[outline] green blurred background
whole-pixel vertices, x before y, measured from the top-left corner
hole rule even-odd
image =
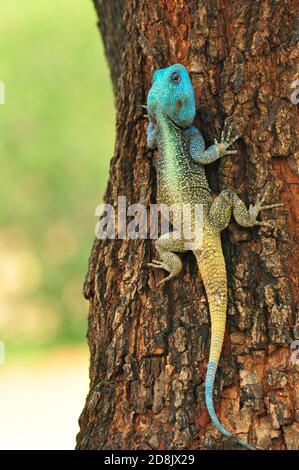
[[[111,83],[100,37],[96,24],[97,18],[91,0],[17,0],[13,2],[3,2],[1,8],[0,80],[5,83],[6,101],[0,108],[1,199],[0,204],[0,338],[5,344],[5,364],[0,366],[1,380],[9,384],[9,373],[17,363],[26,371],[35,366],[37,375],[44,367],[43,362],[36,366],[36,360],[45,361],[47,351],[64,350],[67,364],[75,356],[87,374],[87,356],[86,335],[88,306],[81,293],[94,234],[96,205],[101,202],[108,175],[109,161],[113,153],[114,137],[114,109]],[[73,349],[82,345],[84,360],[80,361],[80,353],[73,354]],[[55,352],[53,368],[56,361],[61,363],[61,355]],[[81,410],[76,409],[76,419]]]
[[[87,306],[82,297],[81,293],[96,222],[94,209],[101,202],[107,179],[109,161],[113,153],[114,114],[112,90],[92,2],[87,0],[21,0],[13,2],[5,2],[1,7],[0,79],[4,81],[6,89],[6,104],[0,107],[1,196],[0,203],[1,306],[0,335],[7,345],[33,347],[60,342],[83,341],[85,336]]]

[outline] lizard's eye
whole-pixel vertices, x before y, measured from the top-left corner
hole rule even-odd
[[[179,83],[181,81],[181,77],[179,73],[178,72],[174,72],[170,75],[172,76],[170,77],[172,82],[177,83]]]

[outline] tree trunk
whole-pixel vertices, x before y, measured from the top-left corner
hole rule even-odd
[[[225,427],[260,449],[299,449],[299,409],[298,366],[292,362],[292,343],[299,335],[298,306],[298,219],[299,213],[298,168],[299,152],[296,146],[296,106],[291,98],[295,69],[298,37],[295,0],[172,0],[94,0],[116,95],[117,121],[116,143],[105,200],[116,207],[118,195],[126,195],[128,204],[141,203],[147,206],[155,202],[156,186],[153,153],[146,149],[146,120],[143,109],[154,69],[180,62],[188,68],[195,90],[197,106],[196,125],[201,129],[207,144],[211,144],[225,123],[232,123],[236,132],[242,132],[242,138],[236,145],[238,156],[226,157],[208,167],[207,175],[214,194],[232,187],[247,204],[254,202],[257,195],[267,190],[267,202],[283,202],[285,208],[262,212],[260,218],[274,220],[276,228],[241,228],[232,220],[222,239],[228,274],[229,300],[225,342],[218,370],[214,396],[216,411]],[[161,289],[155,287],[165,272],[149,270],[147,264],[156,254],[151,240],[126,240],[96,240],[92,249],[83,295],[90,301],[88,337],[91,355],[90,374],[90,390],[80,420],[81,429],[77,439],[77,449],[205,449],[238,448],[219,433],[211,422],[204,403],[204,384],[210,341],[209,311],[203,286],[192,253],[183,255],[184,273]]]

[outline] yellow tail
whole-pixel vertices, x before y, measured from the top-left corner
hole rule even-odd
[[[237,440],[220,422],[214,410],[213,397],[214,382],[224,339],[227,305],[227,284],[226,269],[222,249],[220,235],[214,233],[207,230],[204,234],[202,250],[194,252],[207,295],[209,305],[211,324],[211,341],[209,359],[206,377],[205,388],[205,399],[207,408],[214,425],[226,436],[233,439],[246,448],[252,450],[256,450],[243,440]]]
[[[196,257],[199,269],[204,285],[209,305],[211,324],[211,344],[210,349],[209,362],[214,362],[217,368],[221,352],[224,338],[226,320],[227,302],[227,285],[226,268],[222,250],[220,235],[212,233],[204,234],[203,246],[201,250],[194,253]]]

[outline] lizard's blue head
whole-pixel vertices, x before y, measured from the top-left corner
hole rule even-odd
[[[195,99],[193,87],[186,69],[182,64],[175,64],[166,68],[157,70],[153,76],[153,84],[148,94],[147,103],[147,108],[150,119],[155,122],[158,115],[165,115],[173,121],[178,126],[184,128],[192,124],[195,116]]]

